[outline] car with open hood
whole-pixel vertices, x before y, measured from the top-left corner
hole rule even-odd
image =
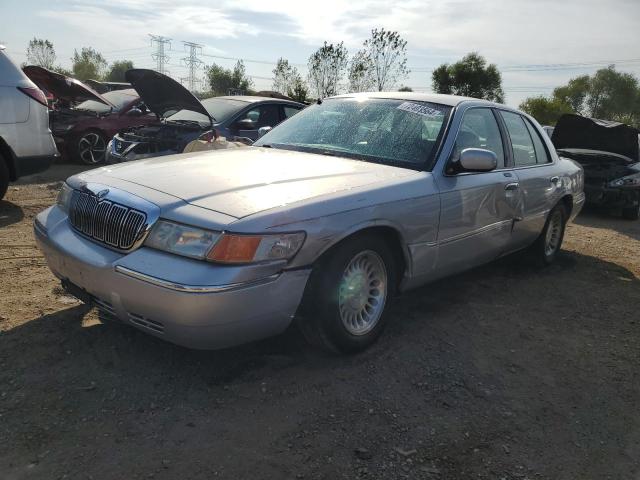
[[[107,144],[114,134],[123,128],[144,125],[155,121],[155,116],[148,111],[135,90],[131,88],[107,91],[102,95],[79,80],[33,65],[24,67],[23,71],[34,83],[53,97],[50,114],[50,126],[59,149],[79,162],[90,165],[104,163]]]
[[[108,162],[113,163],[178,153],[182,153],[189,143],[201,137],[211,139],[213,129],[216,137],[221,136],[230,140],[245,139],[248,144],[258,139],[260,127],[273,127],[301,110],[305,105],[293,101],[275,98],[246,96],[213,97],[201,101],[178,82],[167,76],[153,70],[141,69],[133,69],[126,72],[126,80],[132,84],[150,110],[157,115],[158,121],[150,125],[124,129],[115,135],[108,149]]]
[[[640,130],[618,122],[595,119],[567,113],[560,118],[553,132],[552,141],[560,155],[576,161],[584,168],[585,178],[585,191],[587,203],[604,208],[620,210],[624,218],[636,220],[640,217]]]
[[[548,137],[534,119],[509,107],[481,100],[445,95],[379,92],[331,97],[311,106],[269,131],[250,147],[170,156],[99,168],[70,177],[63,185],[56,204],[37,215],[34,226],[36,240],[50,267],[67,291],[99,307],[102,314],[169,341],[195,348],[219,348],[278,334],[295,321],[308,340],[325,348],[346,352],[362,350],[377,339],[389,318],[387,312],[393,295],[525,248],[542,264],[552,263],[560,250],[566,223],[578,214],[584,201],[582,168],[573,161],[558,157]]]

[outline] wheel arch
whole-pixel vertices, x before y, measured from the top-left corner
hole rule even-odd
[[[389,246],[393,254],[397,270],[397,288],[405,276],[409,275],[411,270],[410,255],[409,250],[401,230],[390,222],[377,221],[374,223],[356,226],[346,231],[342,235],[323,250],[317,257],[313,264],[316,265],[326,259],[334,251],[346,242],[351,240],[356,237],[369,234],[382,237]]]

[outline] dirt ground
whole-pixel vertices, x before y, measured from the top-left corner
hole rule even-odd
[[[640,223],[588,211],[568,227],[564,249],[555,265],[539,270],[518,255],[403,295],[392,307],[392,322],[380,341],[366,353],[349,357],[328,356],[309,350],[294,330],[280,337],[234,349],[212,352],[192,351],[168,344],[124,325],[99,322],[96,311],[63,294],[34,244],[31,225],[35,214],[53,202],[61,181],[79,167],[58,165],[47,173],[11,186],[7,198],[0,203],[0,479],[145,479],[399,479],[639,479],[640,472]]]

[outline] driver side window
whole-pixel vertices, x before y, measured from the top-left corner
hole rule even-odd
[[[262,105],[248,111],[237,120],[240,121],[247,119],[253,122],[254,128],[252,129],[258,129],[265,126],[275,127],[279,122],[279,111],[277,105]]]
[[[497,155],[497,169],[505,168],[505,158],[503,145],[499,127],[493,112],[487,108],[472,108],[465,113],[454,146],[453,152],[450,163],[455,163],[459,161],[460,155],[463,150],[469,148],[478,148],[492,151]]]

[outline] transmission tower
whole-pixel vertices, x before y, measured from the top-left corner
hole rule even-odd
[[[169,62],[170,57],[165,53],[165,46],[168,45],[170,51],[171,47],[171,39],[163,36],[149,34],[151,41],[151,45],[156,47],[156,51],[151,55],[153,60],[157,62],[156,70],[160,73],[168,75],[170,73],[165,69],[165,64]]]
[[[185,78],[181,78],[181,82],[187,80],[188,88],[192,92],[196,90],[196,86],[201,82],[197,77],[197,70],[204,62],[198,58],[197,55],[202,53],[202,45],[191,42],[183,41],[185,48],[188,48],[189,56],[182,59],[188,70],[188,77]]]

